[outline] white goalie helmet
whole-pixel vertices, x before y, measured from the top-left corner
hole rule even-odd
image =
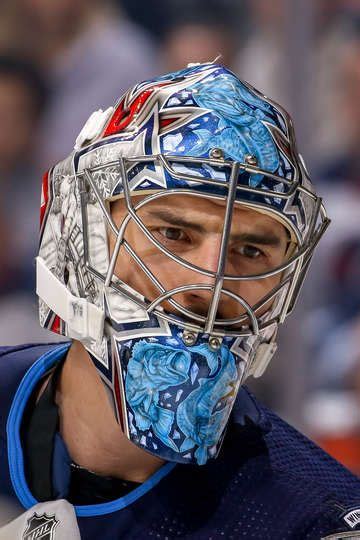
[[[93,113],[78,137],[73,153],[43,176],[40,249],[37,261],[37,290],[40,300],[40,325],[82,342],[111,393],[118,422],[132,443],[166,460],[203,464],[218,453],[237,390],[249,375],[261,376],[275,350],[277,327],[293,308],[314,249],[329,223],[321,199],[316,195],[296,146],[291,118],[283,109],[219,64],[200,64],[136,85],[125,94],[114,107]],[[211,267],[194,256],[196,248],[181,236],[193,212],[201,214],[215,210],[208,218],[221,228],[215,264]],[[270,234],[258,242],[278,248],[275,231],[281,229],[285,246],[281,256],[258,257],[256,234],[250,226],[258,215]],[[228,262],[232,251],[244,261],[245,251],[247,263]],[[198,222],[190,226],[200,235],[207,227]],[[231,251],[233,238],[248,243]],[[255,297],[243,293],[249,290],[263,291]]]

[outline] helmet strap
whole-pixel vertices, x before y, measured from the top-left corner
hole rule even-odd
[[[37,294],[53,312],[57,314],[67,325],[67,335],[72,338],[77,339],[82,341],[90,339],[98,342],[102,339],[104,320],[104,311],[94,304],[90,303],[87,299],[78,297],[72,294],[68,289],[47,267],[43,258],[39,256],[36,259],[36,290]]]

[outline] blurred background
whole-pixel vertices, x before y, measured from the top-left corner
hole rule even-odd
[[[221,62],[286,108],[293,116],[300,149],[333,221],[316,255],[300,300],[293,315],[281,331],[279,351],[262,380],[250,383],[258,396],[282,416],[315,440],[354,471],[360,473],[360,176],[358,147],[360,142],[360,1],[354,0],[188,0],[1,0],[0,8],[0,343],[8,345],[23,342],[57,340],[56,336],[41,330],[38,326],[34,263],[37,247],[41,175],[44,171],[71,151],[77,134],[92,111],[110,106],[132,83],[186,66],[189,62],[212,61],[221,53]]]

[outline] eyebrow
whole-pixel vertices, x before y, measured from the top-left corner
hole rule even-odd
[[[203,225],[189,221],[183,217],[175,215],[170,211],[163,209],[156,210],[148,210],[148,215],[162,220],[168,224],[183,228],[187,228],[202,233],[206,233],[207,231]],[[231,236],[231,241],[245,242],[262,245],[272,246],[275,247],[280,246],[281,242],[278,236],[269,232],[263,233],[245,232],[243,233],[239,233]]]

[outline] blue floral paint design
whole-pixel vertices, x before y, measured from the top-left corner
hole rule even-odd
[[[274,173],[279,167],[280,163],[279,152],[271,133],[264,122],[280,127],[274,119],[274,107],[264,99],[253,92],[229,71],[222,67],[216,67],[209,64],[205,64],[191,67],[168,74],[155,80],[173,80],[178,78],[189,77],[193,74],[204,72],[204,78],[199,82],[192,84],[190,78],[187,94],[198,106],[211,112],[210,116],[215,114],[220,119],[215,128],[213,121],[204,122],[201,118],[196,119],[199,127],[192,130],[192,134],[196,134],[197,142],[186,149],[186,155],[198,157],[201,155],[208,156],[210,149],[216,147],[222,148],[230,158],[236,161],[243,161],[246,154],[256,155],[259,167]],[[251,175],[250,186],[255,187],[262,181],[263,175]],[[182,140],[175,151],[181,154],[184,144]],[[181,92],[177,97],[181,99]]]
[[[158,130],[157,118],[159,111],[155,108],[155,117],[151,115],[141,127],[145,132],[145,154],[150,155],[159,151],[164,154],[201,158],[208,158],[210,150],[217,146],[224,150],[226,159],[243,162],[246,154],[255,155],[259,167],[278,176],[291,180],[298,172],[296,156],[291,155],[288,133],[289,124],[281,109],[251,86],[239,80],[231,71],[220,65],[208,63],[193,66],[143,82],[135,87],[133,94],[139,93],[142,89],[158,82],[173,83],[172,87],[165,84],[166,91],[163,96],[159,86],[159,97],[167,101],[161,105],[160,116],[164,113],[178,115],[189,112],[189,118],[182,123]],[[259,189],[259,193],[240,191],[236,199],[243,201],[259,202],[282,211],[286,204],[286,198],[267,196],[267,191],[283,193],[288,192],[289,186],[270,178],[266,175],[243,172],[239,177],[239,184]],[[165,188],[189,188],[206,193],[210,192],[223,196],[227,192],[218,186],[199,184],[172,176],[169,171],[165,171],[166,186],[153,181],[153,175],[144,176],[145,181],[134,185],[137,191]],[[201,168],[190,161],[184,164],[174,162],[177,171],[207,178],[215,178],[228,182],[230,169],[205,165]],[[129,175],[130,180],[143,169],[155,170],[151,164],[141,165],[133,168]],[[298,226],[297,214],[289,212],[289,218]],[[122,184],[118,183],[113,195],[122,192]],[[156,150],[153,146],[156,139]]]
[[[206,463],[211,449],[216,452],[227,422],[235,397],[239,375],[234,356],[225,344],[216,352],[209,349],[208,342],[191,347],[186,350],[156,343],[151,343],[141,340],[134,345],[133,352],[128,364],[125,385],[127,401],[133,413],[138,435],[152,432],[164,445],[186,460],[191,456],[200,465]],[[161,399],[168,399],[171,395],[173,400],[172,411],[164,407]],[[176,436],[178,445],[174,442]]]
[[[127,400],[134,414],[137,428],[142,431],[146,431],[152,428],[154,433],[163,443],[178,453],[178,448],[169,435],[174,421],[175,413],[159,406],[159,392],[170,387],[179,385],[187,381],[191,359],[191,355],[187,351],[141,340],[134,345],[133,351],[127,367],[127,373],[125,383],[125,388]]]
[[[195,456],[196,460],[199,465],[206,463],[208,456],[208,449],[217,444],[225,427],[233,404],[238,378],[238,374],[234,357],[227,347],[223,345],[218,352],[211,351],[206,344],[188,348],[191,352],[203,355],[207,360],[210,371],[209,377],[199,379],[199,386],[188,395],[186,399],[179,404],[176,417],[177,424],[186,437],[180,448],[181,453],[196,447]]]
[[[190,150],[189,155],[197,156],[202,155],[208,155],[211,148],[220,147],[234,160],[243,161],[246,154],[256,155],[259,167],[272,172],[276,171],[279,166],[279,153],[276,145],[264,121],[275,125],[271,115],[271,106],[265,101],[249,91],[246,86],[241,84],[234,76],[227,74],[226,76],[211,78],[205,80],[195,85],[192,89],[197,103],[200,107],[211,110],[220,116],[220,120],[216,130],[202,128],[193,130],[199,140]],[[250,185],[255,188],[264,176],[261,175],[252,175]]]

